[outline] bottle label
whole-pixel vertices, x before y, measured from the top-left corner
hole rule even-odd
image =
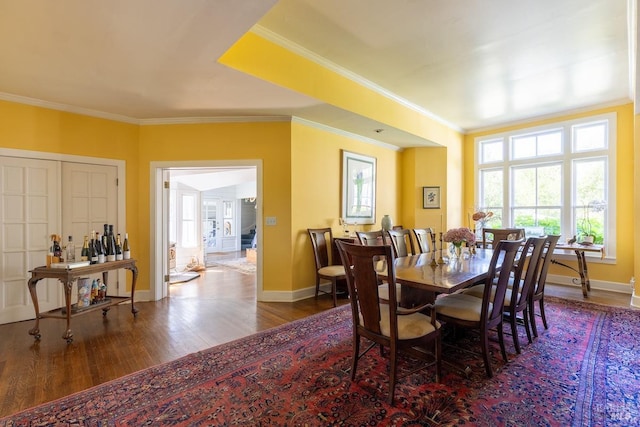
[[[116,261],[123,260],[123,255],[124,254],[120,253],[115,255],[115,259]]]
[[[114,255],[107,255],[106,260],[108,262],[112,262],[116,260],[116,256]]]
[[[130,259],[130,251],[124,251],[123,255],[123,259],[126,260]]]
[[[104,254],[99,254],[98,257],[98,264],[104,263],[105,262],[105,258]]]

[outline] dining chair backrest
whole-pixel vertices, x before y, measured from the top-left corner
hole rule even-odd
[[[351,303],[354,328],[358,326],[381,335],[380,325],[381,321],[378,274],[375,266],[377,262],[385,262],[381,259],[386,260],[386,268],[387,280],[390,284],[388,293],[390,322],[390,333],[393,340],[397,335],[397,326],[395,312],[397,305],[393,248],[389,245],[377,245],[367,246],[338,241],[337,243],[346,275],[346,280]]]
[[[412,237],[412,233],[410,229],[402,229],[398,230],[388,230],[388,236],[394,251],[395,257],[403,257],[416,254],[415,249]]]
[[[502,240],[521,240],[525,238],[525,228],[482,228],[482,247],[486,249],[486,248],[493,247],[493,243]],[[490,240],[487,236],[491,236]]]
[[[432,228],[415,228],[412,230],[415,237],[417,245],[417,250],[421,253],[427,253],[433,250],[432,246],[434,241],[433,239],[434,231]]]
[[[533,287],[538,278],[541,265],[540,261],[546,241],[546,236],[541,237],[531,237],[527,239],[523,248],[515,270],[512,289],[512,298],[510,302],[510,310],[515,313],[523,311],[527,307],[529,295],[533,291]]]
[[[540,273],[535,284],[533,288],[532,293],[534,297],[539,297],[543,294],[549,267],[550,265],[554,250],[560,237],[559,235],[548,235],[546,238],[545,245],[543,252],[541,256],[541,264]]]
[[[515,258],[521,246],[521,241],[502,240],[497,243],[495,248],[494,248],[485,283],[483,295],[480,322],[488,329],[494,327],[502,323],[505,295],[515,263]]]
[[[332,230],[331,228],[320,228],[314,229],[310,228],[307,229],[312,245],[316,267],[316,271],[331,264],[330,263],[329,253],[333,241]],[[338,262],[340,260],[333,260],[334,262]]]
[[[356,232],[357,237],[361,245],[367,246],[371,246],[386,245],[387,243],[385,234],[387,234],[382,230],[377,230],[375,231],[366,232],[360,231]]]

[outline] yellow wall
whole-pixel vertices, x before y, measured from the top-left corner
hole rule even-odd
[[[466,135],[464,151],[464,170],[469,171],[465,176],[465,189],[464,202],[465,210],[469,212],[473,211],[475,198],[474,173],[474,139],[485,135],[504,132],[595,115],[613,112],[617,113],[617,149],[616,188],[617,192],[616,219],[617,260],[615,265],[610,265],[594,263],[589,263],[589,274],[591,279],[610,282],[629,283],[630,278],[634,275],[634,240],[628,237],[634,228],[637,221],[634,208],[634,176],[636,166],[634,164],[634,125],[633,104],[600,109],[517,125],[480,132]],[[550,270],[550,274],[567,275],[561,267],[555,266]]]
[[[400,153],[394,150],[376,146],[300,124],[294,123],[292,127],[292,193],[292,236],[291,246],[293,250],[293,287],[295,291],[315,284],[315,272],[312,249],[306,229],[311,228],[331,227],[335,236],[342,236],[343,232],[338,220],[341,215],[341,168],[342,150],[375,157],[377,162],[376,217],[376,224],[358,226],[357,230],[372,230],[381,228],[380,220],[384,214],[389,214],[395,223],[399,223],[400,216],[398,195],[400,186],[399,171]]]
[[[277,290],[289,290],[293,288],[291,273],[292,248],[290,244],[291,238],[291,173],[290,122],[273,123],[232,123],[142,126],[140,132],[139,184],[137,191],[139,196],[138,207],[140,218],[146,221],[150,216],[150,163],[154,161],[182,161],[262,159],[263,165],[263,216],[273,216],[277,218],[277,226],[263,227],[263,287],[264,291]],[[140,228],[141,242],[150,242],[149,226]],[[146,273],[149,268],[149,261],[145,260],[142,266]]]

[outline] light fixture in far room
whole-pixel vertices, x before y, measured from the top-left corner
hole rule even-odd
[[[385,130],[381,128],[377,128],[379,129],[374,129],[374,132],[379,133],[381,133]]]

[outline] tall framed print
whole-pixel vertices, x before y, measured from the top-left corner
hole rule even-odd
[[[364,155],[354,153],[342,150],[342,213],[341,217],[347,224],[375,224],[376,183],[376,158]]]

